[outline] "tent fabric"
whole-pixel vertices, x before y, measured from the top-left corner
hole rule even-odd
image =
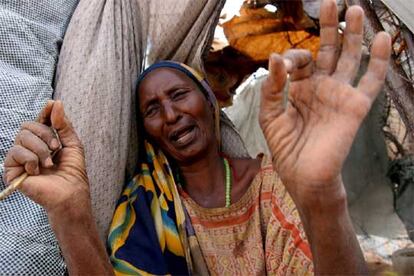
[[[79,0],[26,0],[24,1],[0,1],[0,148],[0,175],[3,175],[4,168],[3,163],[5,157],[13,142],[22,122],[35,119],[47,100],[52,99],[54,73],[59,51],[67,25]],[[65,265],[53,232],[49,224],[45,211],[39,206],[17,191],[8,198],[0,202],[0,275],[57,275],[65,273]],[[4,184],[0,176],[0,190],[5,189]]]
[[[250,156],[255,157],[262,153],[270,157],[270,151],[262,131],[259,124],[259,114],[261,94],[261,86],[268,74],[268,71],[260,67],[256,72],[249,77],[237,90],[237,94],[233,101],[233,105],[225,109],[225,112],[229,117],[242,137],[248,152]]]
[[[414,0],[381,0],[385,6],[386,6],[405,24],[412,33],[414,33]]]
[[[134,84],[139,72],[158,60],[169,59],[185,63],[201,71],[203,55],[207,53],[224,0],[202,0],[198,1],[184,0],[155,0],[139,1],[117,0],[81,0],[67,31],[57,70],[55,98],[64,102],[68,116],[72,121],[76,130],[84,144],[93,208],[102,240],[106,240],[108,228],[125,179],[133,175],[133,169],[136,165],[138,135],[135,124],[135,101]],[[231,150],[233,155],[240,156],[246,155],[241,139],[235,133],[234,128],[229,120],[224,119],[223,134],[228,142],[223,146],[224,150]]]

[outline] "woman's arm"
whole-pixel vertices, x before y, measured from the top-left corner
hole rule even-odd
[[[96,224],[93,217],[90,200],[88,179],[86,174],[83,148],[71,124],[65,116],[62,103],[49,101],[39,116],[38,122],[32,122],[24,123],[20,131],[16,137],[15,144],[8,153],[5,160],[5,172],[4,179],[10,184],[15,178],[25,172],[30,176],[21,185],[20,190],[27,196],[44,207],[48,215],[48,219],[57,238],[70,274],[75,275],[112,275],[113,273],[105,248],[98,236]],[[56,155],[52,158],[52,151],[57,151]],[[58,133],[57,138],[52,128]]]
[[[349,8],[346,14],[346,29],[344,33],[342,48],[339,43],[337,9],[335,0],[324,0],[321,7],[320,18],[320,50],[314,67],[311,55],[303,50],[285,53],[285,59],[278,55],[272,55],[269,60],[269,76],[262,87],[260,123],[271,153],[274,167],[299,210],[313,254],[315,270],[316,274],[353,274],[358,275],[366,273],[365,263],[348,214],[345,191],[340,175],[344,161],[349,152],[359,126],[368,112],[384,81],[391,51],[391,40],[388,34],[380,33],[375,37],[371,49],[371,58],[366,72],[356,87],[352,85],[359,67],[362,45],[363,23],[363,10],[356,6]],[[290,73],[289,103],[284,106],[283,95],[287,74]]]
[[[48,214],[50,223],[58,241],[70,275],[113,275],[113,270],[104,246],[99,237],[95,221],[92,215],[90,206],[79,206],[74,210],[69,212],[69,209],[63,210],[54,214]],[[68,208],[74,208],[68,205]]]
[[[315,198],[319,198],[318,203],[314,202],[310,207],[299,209],[300,216],[304,227],[305,232],[309,241],[313,257],[315,272],[322,275],[328,274],[331,275],[364,275],[368,274],[366,264],[356,236],[354,230],[348,211],[345,190],[341,192],[332,194],[327,192],[323,194],[327,196],[315,195]],[[340,186],[344,187],[342,183],[332,184]]]

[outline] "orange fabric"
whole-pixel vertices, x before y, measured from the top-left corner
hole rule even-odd
[[[234,203],[228,208],[204,208],[196,204],[188,195],[181,191],[183,202],[189,214],[196,236],[209,271],[211,275],[313,275],[313,266],[311,252],[303,230],[298,213],[293,202],[268,161],[264,158],[261,170],[255,178],[247,191],[238,202]]]

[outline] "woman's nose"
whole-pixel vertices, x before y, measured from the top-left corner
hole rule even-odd
[[[176,109],[173,104],[169,103],[166,103],[164,106],[163,111],[164,109],[164,114],[165,122],[169,124],[173,124],[177,122],[180,117],[179,113]]]

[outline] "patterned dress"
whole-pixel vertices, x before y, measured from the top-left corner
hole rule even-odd
[[[292,200],[267,159],[263,159],[261,171],[256,175],[251,185],[241,199],[233,204],[228,208],[203,208],[193,201],[184,191],[180,190],[180,194],[187,210],[200,248],[210,275],[313,275],[313,266],[311,252],[298,213]]]

